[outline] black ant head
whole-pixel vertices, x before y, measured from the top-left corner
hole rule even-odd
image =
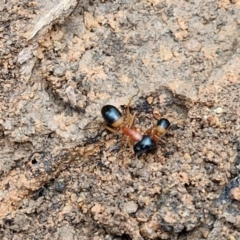
[[[168,119],[164,118],[160,118],[162,119],[158,120],[157,124],[155,128],[157,131],[159,135],[161,135],[165,134],[168,129],[169,128],[171,124]]]
[[[143,136],[142,140],[138,142],[134,145],[134,151],[137,157],[143,154],[144,153],[146,153],[151,152],[155,150],[157,146],[156,143],[150,136],[146,135],[144,136]]]
[[[158,119],[157,126],[163,128],[164,129],[168,129],[170,125],[170,124],[169,120],[165,118],[161,118],[159,121]]]

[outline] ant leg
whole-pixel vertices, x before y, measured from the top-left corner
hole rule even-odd
[[[89,125],[97,118],[95,117],[91,122],[87,124],[82,128],[78,127],[82,130],[95,129],[103,126],[104,124],[104,122],[100,121],[102,122],[98,122],[98,124],[96,124],[101,126],[89,127],[87,126]]]
[[[136,96],[137,96],[140,91],[139,88],[137,92],[137,93],[131,97],[127,106],[127,112],[126,116],[127,114],[126,121],[128,124],[130,121],[130,117],[131,113],[130,115],[130,110],[129,110],[132,99]],[[134,117],[135,119],[135,116]]]
[[[129,142],[129,138],[128,137],[124,135],[124,137],[123,135],[120,142],[121,146],[121,148],[122,150],[125,142],[126,144],[126,140],[128,144]]]
[[[131,148],[131,142],[129,138],[128,137],[127,143],[128,141],[128,147]]]
[[[179,119],[184,115],[182,114],[181,113],[173,123],[171,123],[170,127],[172,124],[176,124],[180,122],[181,121],[183,120]]]
[[[155,135],[154,138],[155,138],[159,141],[160,141],[164,143],[167,143],[162,139],[160,139],[162,138]]]
[[[119,132],[119,131],[112,128],[106,125],[105,124],[105,129],[113,133],[115,133]],[[79,129],[83,130],[94,129],[96,129],[100,127],[86,127],[82,128]],[[103,123],[102,123],[99,125],[103,125]]]
[[[144,135],[155,135],[154,132],[154,127],[152,127],[152,123],[151,122],[150,128],[144,132]]]
[[[119,131],[117,130],[116,130],[108,126],[105,126],[105,130],[106,129],[111,132],[113,133],[117,133]]]
[[[134,115],[132,117],[130,122],[129,123],[129,127],[131,128],[134,124],[135,119],[136,115],[136,113],[134,113]]]
[[[172,122],[171,123],[169,127],[168,126],[168,131],[170,129],[171,125],[176,124],[183,122],[183,119],[179,119],[185,114],[181,114]],[[175,117],[173,115],[169,115],[171,117]]]
[[[153,140],[157,142],[162,141],[160,142],[167,143],[160,137],[164,136],[165,133],[159,136],[156,134],[153,128],[148,129],[144,134],[145,135],[147,135],[152,136]]]
[[[134,143],[134,141],[129,138],[128,137],[128,142],[129,148],[132,148],[132,146]]]

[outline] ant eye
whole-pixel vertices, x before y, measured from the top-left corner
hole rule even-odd
[[[147,153],[155,150],[156,148],[156,144],[154,140],[149,136],[145,135],[142,139],[142,140],[135,144],[134,147],[134,151],[137,156],[137,157],[143,154],[143,153]]]
[[[103,105],[101,112],[102,116],[106,122],[107,124],[111,125],[121,118],[122,116],[121,112],[115,107],[111,105],[105,105],[104,107]]]

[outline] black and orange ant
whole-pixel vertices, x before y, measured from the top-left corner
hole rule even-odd
[[[120,129],[123,134],[130,138],[131,143],[135,143],[133,148],[135,153],[137,157],[145,153],[152,152],[157,148],[157,144],[160,140],[160,137],[164,135],[167,131],[171,125],[167,118],[163,118],[159,119],[155,127],[150,128],[145,134],[143,134],[136,130],[133,126],[135,118],[135,113],[131,118],[130,115],[129,107],[133,97],[137,95],[139,91],[129,100],[127,107],[127,115],[125,119],[119,110],[115,106],[111,105],[106,105],[102,107],[101,113],[107,125],[105,126],[107,130],[112,131],[110,132],[117,133]]]
[[[126,117],[125,119],[122,114],[115,106],[111,105],[106,105],[102,107],[101,112],[102,116],[105,120],[106,124],[105,128],[111,132],[116,133],[120,131],[118,130],[121,130],[123,134],[127,136],[131,143],[132,142],[138,142],[142,140],[142,134],[135,129],[137,128],[133,127],[133,126],[135,119],[135,115],[131,116],[129,108],[130,108],[130,104],[132,100],[139,92],[139,90],[135,95],[131,97],[127,106]]]

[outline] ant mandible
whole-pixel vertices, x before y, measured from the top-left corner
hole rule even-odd
[[[118,133],[120,129],[124,135],[125,135],[129,138],[131,142],[138,142],[142,140],[142,134],[136,130],[133,126],[135,118],[135,113],[131,118],[130,109],[129,111],[130,104],[132,100],[139,92],[139,89],[138,92],[130,98],[129,102],[127,106],[126,118],[125,120],[122,114],[115,106],[111,105],[106,105],[102,107],[101,112],[102,116],[105,120],[106,124],[105,128],[110,131],[114,133]]]

